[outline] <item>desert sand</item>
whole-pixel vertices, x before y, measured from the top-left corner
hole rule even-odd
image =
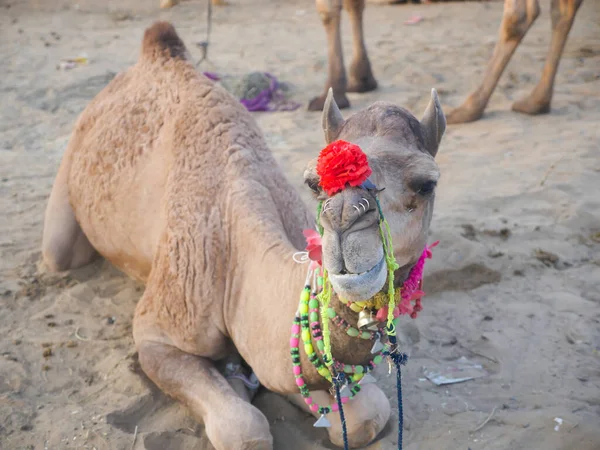
[[[403,373],[406,450],[503,449],[585,450],[600,449],[600,66],[600,2],[587,0],[578,14],[558,74],[552,113],[532,118],[509,111],[512,102],[532,89],[539,75],[550,40],[549,1],[542,1],[542,14],[507,69],[482,121],[449,127],[437,158],[442,173],[430,241],[441,241],[426,269],[424,310],[417,320],[402,320],[402,343],[411,358]],[[63,152],[78,114],[115,74],[136,61],[144,29],[157,19],[171,20],[196,59],[201,55],[195,43],[206,39],[206,1],[187,1],[169,10],[158,10],[158,0],[58,1],[0,0],[0,337],[0,449],[122,449],[173,450],[213,448],[184,408],[164,396],[146,379],[139,368],[131,334],[132,313],[143,288],[103,261],[69,273],[49,274],[39,260],[44,208]],[[446,111],[459,104],[478,81],[495,42],[503,2],[416,5],[369,5],[365,14],[367,43],[380,90],[364,95],[351,94],[349,114],[377,100],[391,100],[421,116],[433,87],[437,88]],[[199,68],[233,75],[263,69],[294,85],[294,99],[303,104],[296,112],[254,113],[290,181],[311,201],[301,185],[303,167],[324,145],[319,114],[305,111],[308,100],[322,89],[326,74],[325,36],[312,1],[232,0],[232,5],[214,10],[209,60]],[[332,448],[324,431],[311,427],[314,421],[276,394],[261,391],[254,402],[269,418],[277,450]],[[463,356],[482,365],[488,375],[463,383],[436,387],[423,372]],[[370,449],[396,449],[395,417]],[[396,414],[394,380],[383,366],[375,374],[389,395]],[[87,56],[88,63],[69,70],[57,69],[62,59]],[[350,35],[347,21],[343,23],[347,63],[350,59]],[[425,19],[411,27],[402,23],[417,13]]]

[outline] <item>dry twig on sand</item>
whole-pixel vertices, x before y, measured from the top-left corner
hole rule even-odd
[[[136,440],[138,431],[138,426],[136,425],[135,427],[133,439],[131,447],[131,450],[133,450],[135,445]]]
[[[497,409],[497,407],[494,407],[488,417],[478,426],[473,430],[472,429],[471,433],[474,433],[482,429],[491,419],[495,413],[495,412]]]

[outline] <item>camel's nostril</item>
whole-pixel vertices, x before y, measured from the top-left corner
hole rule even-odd
[[[347,271],[345,268],[341,270],[340,273],[341,275],[345,275],[349,273]]]

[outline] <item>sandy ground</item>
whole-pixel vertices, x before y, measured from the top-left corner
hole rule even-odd
[[[585,1],[570,36],[558,76],[552,115],[530,118],[510,112],[510,103],[533,87],[541,69],[549,41],[548,3],[502,79],[483,121],[449,128],[438,157],[442,175],[430,240],[442,241],[427,269],[425,309],[417,321],[403,321],[405,349],[412,355],[404,374],[405,450],[497,449],[600,450],[600,194],[600,3]],[[77,115],[114,74],[135,62],[144,28],[159,18],[172,21],[196,58],[200,51],[192,44],[205,39],[205,1],[191,1],[161,12],[154,1],[65,2],[0,0],[0,337],[0,449],[211,449],[201,429],[181,407],[159,393],[138,369],[131,334],[132,312],[143,289],[103,261],[70,273],[49,275],[39,263],[43,213],[53,179]],[[350,95],[354,111],[378,99],[391,100],[422,114],[432,86],[438,88],[445,106],[457,106],[479,79],[494,43],[503,5],[497,3],[370,6],[366,14],[367,43],[381,89],[368,95]],[[235,5],[215,10],[209,69],[234,74],[265,69],[296,86],[295,98],[304,104],[321,89],[326,70],[324,33],[311,1],[234,0]],[[292,183],[299,187],[303,166],[323,144],[319,115],[303,110],[255,115]],[[312,428],[312,420],[276,394],[261,392],[255,402],[269,418],[277,449],[332,449],[324,431]],[[423,377],[423,369],[464,356],[483,365],[488,376],[460,384],[437,387]],[[86,54],[91,63],[68,71],[55,69],[60,60]],[[394,420],[371,449],[395,449]],[[393,400],[393,380],[382,367],[376,374]],[[426,20],[410,28],[401,23],[417,12]],[[348,62],[351,37],[345,33]]]

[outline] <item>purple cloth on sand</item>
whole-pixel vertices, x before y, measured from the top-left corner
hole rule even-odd
[[[263,90],[253,98],[249,99],[243,98],[239,101],[245,106],[247,110],[252,112],[259,111],[292,111],[298,108],[301,104],[286,99],[284,94],[282,93],[277,79],[272,75],[265,72],[264,75],[270,80],[270,84],[269,88]],[[214,81],[219,81],[222,77],[213,72],[202,72],[206,77]]]

